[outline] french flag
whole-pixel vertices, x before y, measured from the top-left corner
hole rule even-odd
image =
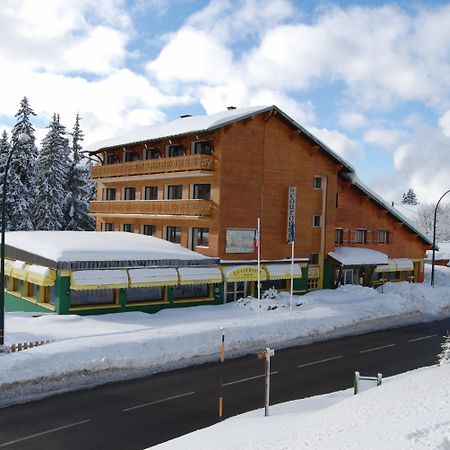
[[[253,243],[253,248],[255,252],[257,252],[259,245],[259,231],[257,227],[254,232]]]

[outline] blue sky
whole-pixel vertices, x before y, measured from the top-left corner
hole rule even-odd
[[[216,113],[231,104],[239,107],[276,104],[350,162],[361,179],[389,201],[401,199],[401,193],[412,187],[422,202],[432,202],[450,187],[447,174],[450,161],[450,3],[441,1],[393,2],[367,1],[222,0],[49,0],[44,2],[3,0],[0,15],[0,52],[2,59],[0,78],[0,125],[9,131],[21,97],[26,94],[39,117],[35,122],[38,140],[44,136],[46,124],[54,111],[60,113],[64,124],[71,128],[76,111],[80,111],[87,144],[145,125],[175,119],[181,114]]]

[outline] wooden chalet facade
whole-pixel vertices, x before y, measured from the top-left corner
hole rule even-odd
[[[101,164],[92,167],[92,178],[97,184],[97,200],[91,203],[91,214],[96,217],[97,231],[125,231],[153,235],[179,244],[204,255],[219,258],[223,274],[223,301],[231,301],[243,296],[254,294],[257,276],[256,255],[252,241],[257,219],[261,219],[260,249],[263,268],[263,288],[274,286],[280,289],[289,289],[290,274],[286,270],[291,254],[291,246],[287,241],[288,189],[296,186],[296,238],[295,247],[296,277],[294,281],[294,292],[301,293],[309,290],[332,287],[343,282],[372,285],[389,280],[414,279],[422,282],[424,253],[431,247],[429,240],[378,197],[358,181],[352,166],[275,106],[260,108],[233,109],[213,115],[181,118],[171,123],[143,128],[127,136],[102,142],[91,149],[91,154],[99,157]],[[336,251],[339,247],[370,249],[386,256],[383,272],[375,260],[356,264],[338,258]]]

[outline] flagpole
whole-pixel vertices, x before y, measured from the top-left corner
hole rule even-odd
[[[258,218],[257,223],[257,257],[258,261],[257,268],[258,272],[257,281],[258,285],[257,286],[258,312],[259,312],[260,308],[260,240],[261,242],[260,235],[260,218]]]
[[[291,246],[291,277],[290,296],[290,311],[292,311],[293,289],[293,280],[294,260],[294,245],[295,241],[293,240],[292,239]]]

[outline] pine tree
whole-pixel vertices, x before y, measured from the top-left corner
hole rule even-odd
[[[77,113],[74,127],[72,133],[72,146],[73,160],[70,166],[67,185],[67,195],[65,209],[65,229],[78,231],[95,229],[95,221],[89,214],[89,205],[91,186],[92,182],[90,180],[88,167],[81,162],[81,142],[84,138],[80,125],[80,115]]]
[[[401,203],[404,204],[411,205],[415,205],[419,204],[417,200],[416,194],[414,193],[413,189],[409,188],[407,192],[407,193],[402,194],[402,199]]]
[[[36,115],[29,105],[27,98],[25,96],[21,101],[19,111],[15,116],[17,120],[12,132],[11,143],[13,150],[10,169],[8,176],[7,211],[7,230],[33,230],[33,210],[35,186],[35,173],[36,161],[38,152],[35,143],[34,129],[30,121],[30,117]],[[29,138],[25,142],[21,142],[19,137],[24,134]]]
[[[3,191],[4,173],[7,160],[11,150],[11,147],[8,141],[8,136],[5,129],[3,131],[2,137],[0,140],[0,207],[1,209],[2,195]]]
[[[38,158],[36,182],[36,205],[34,217],[36,230],[59,230],[63,229],[64,223],[64,209],[66,201],[66,189],[69,166],[69,142],[66,136],[65,126],[61,125],[59,116],[54,114],[51,122],[48,127],[49,130],[42,142],[42,147]]]

